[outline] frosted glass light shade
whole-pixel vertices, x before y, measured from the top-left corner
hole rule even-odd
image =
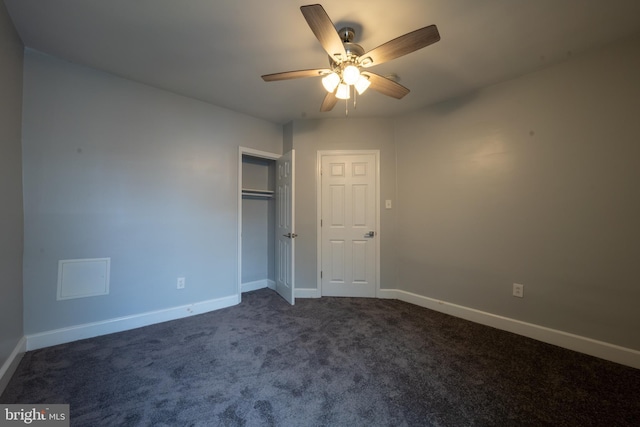
[[[359,95],[365,92],[370,85],[371,83],[368,77],[361,74],[358,80],[355,84],[355,87]]]
[[[337,90],[336,95],[337,98],[341,99],[345,99],[345,100],[350,98],[350,88],[351,87],[346,84],[342,83],[340,83]]]
[[[334,72],[322,78],[322,83],[324,87],[327,91],[331,93],[335,91],[336,88],[340,82],[340,78],[339,75]]]
[[[360,76],[360,73],[359,68],[353,65],[349,65],[343,69],[343,80],[347,85],[351,85],[355,84]]]

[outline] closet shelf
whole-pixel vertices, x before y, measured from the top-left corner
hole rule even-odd
[[[274,194],[274,191],[270,190],[251,189],[243,188],[242,191],[242,196],[245,197],[271,198],[273,198]]]

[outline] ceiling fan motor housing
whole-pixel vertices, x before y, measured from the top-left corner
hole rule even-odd
[[[358,57],[364,54],[364,49],[359,45],[355,43],[349,42],[345,42],[347,43],[343,43],[346,51],[347,55],[348,58],[353,57]]]
[[[355,30],[350,27],[344,27],[337,31],[343,43],[345,50],[347,54],[345,61],[353,61],[358,57],[364,54],[364,49],[360,45],[353,42],[355,35]]]
[[[340,59],[329,56],[329,62],[333,70],[338,69],[341,65],[345,65],[353,64],[358,66],[358,58],[364,54],[365,50],[358,44],[351,42],[355,36],[355,30],[350,27],[344,27],[337,31],[341,38],[346,53],[346,57]]]

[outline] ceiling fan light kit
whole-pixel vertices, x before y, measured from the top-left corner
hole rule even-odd
[[[340,83],[341,79],[340,77],[337,73],[333,72],[329,74],[322,78],[322,83],[325,89],[330,93],[334,92]]]
[[[353,64],[349,63],[350,64],[346,65],[342,71],[342,78],[345,84],[350,85],[354,85],[358,80],[360,76],[360,71],[359,67]]]
[[[369,81],[369,77],[365,75],[360,75],[359,79],[358,80],[355,84],[354,86],[358,93],[359,94],[361,94],[365,92],[367,88],[371,85],[371,82]]]
[[[384,63],[422,48],[441,40],[436,25],[431,25],[411,32],[390,41],[367,52],[359,45],[353,42],[356,33],[353,28],[347,27],[337,30],[322,6],[317,4],[300,7],[301,11],[311,30],[329,56],[330,68],[291,71],[265,75],[261,76],[265,82],[307,77],[322,77],[322,84],[327,93],[319,111],[331,111],[339,99],[347,100],[351,98],[352,91],[362,94],[370,87],[375,91],[400,100],[410,90],[391,79],[363,69]]]
[[[345,83],[340,83],[335,93],[335,96],[339,99],[346,100],[350,98],[350,86]]]

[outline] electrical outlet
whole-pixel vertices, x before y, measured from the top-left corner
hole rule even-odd
[[[177,289],[183,289],[185,288],[186,280],[184,277],[180,277],[178,278],[177,279]]]
[[[524,285],[522,284],[513,283],[513,296],[521,298],[523,298],[524,294]]]

